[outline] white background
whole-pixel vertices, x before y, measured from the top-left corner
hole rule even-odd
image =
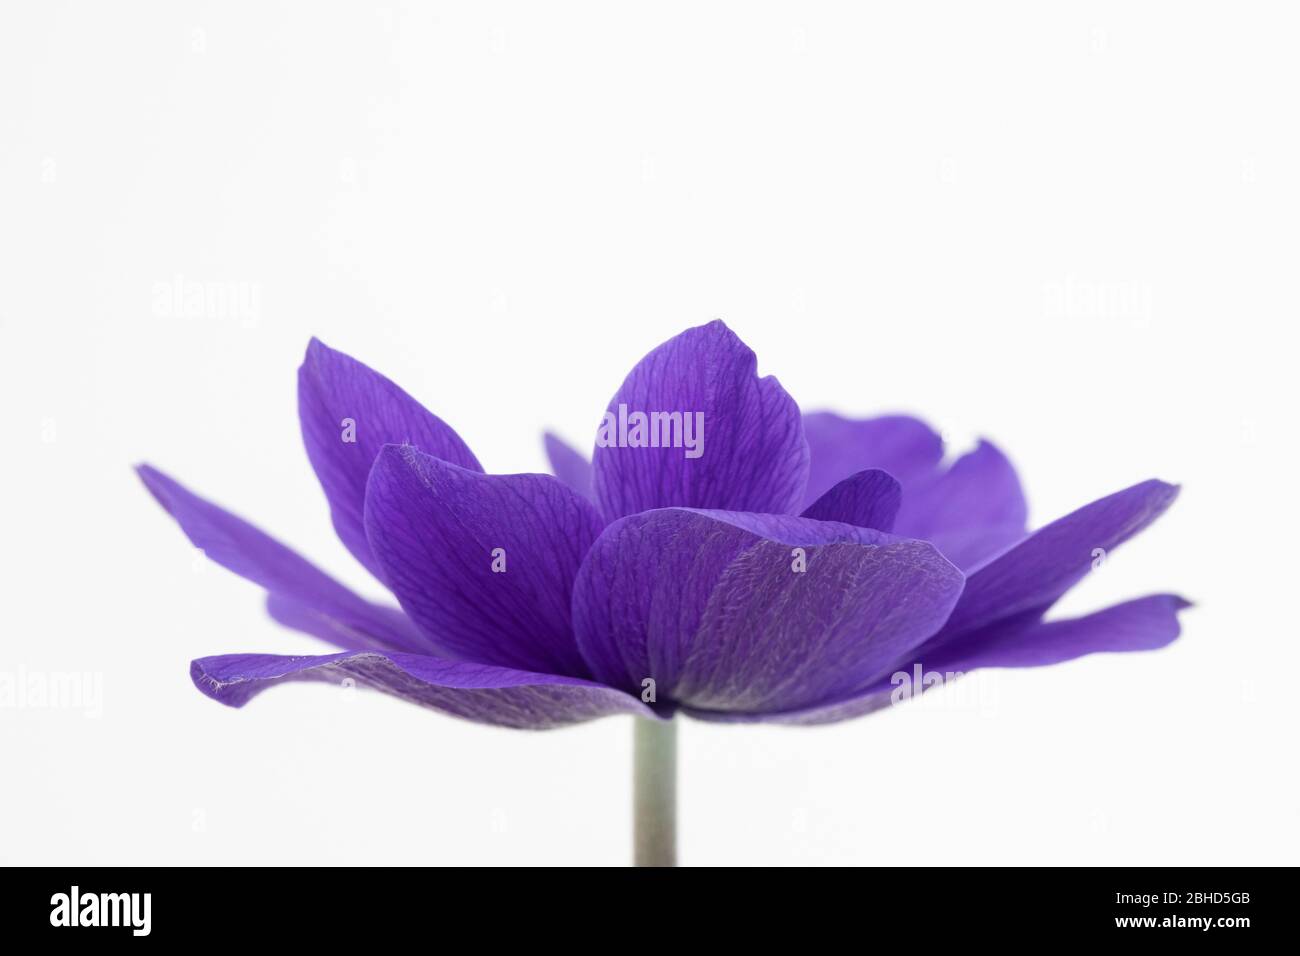
[[[627,369],[649,348],[687,326],[724,317],[806,409],[920,412],[962,446],[985,434],[1022,468],[1036,525],[1147,476],[1184,483],[1174,510],[1073,592],[1059,610],[1070,615],[1143,593],[1174,589],[1197,602],[1178,644],[1150,655],[1098,656],[1048,669],[982,673],[906,707],[830,728],[681,727],[683,863],[1241,864],[1297,862],[1295,364],[1298,240],[1295,11],[1289,4],[641,4],[8,3],[0,16],[0,400],[3,417],[0,672],[102,674],[102,717],[66,709],[0,708],[0,863],[624,863],[630,856],[630,721],[622,717],[544,735],[478,727],[375,694],[308,685],[278,687],[237,712],[199,695],[186,674],[190,658],[228,652],[321,652],[322,645],[270,622],[257,588],[201,560],[129,471],[145,459],[261,525],[369,595],[380,591],[336,541],[297,430],[294,370],[312,333],[387,373],[459,429],[490,471],[542,470],[541,429],[584,440]],[[212,288],[230,282],[257,296],[255,314],[166,314],[154,292],[177,277]]]

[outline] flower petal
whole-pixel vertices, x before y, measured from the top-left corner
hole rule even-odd
[[[191,663],[191,678],[205,695],[236,708],[267,688],[283,682],[304,680],[340,683],[347,679],[435,710],[481,723],[524,729],[549,729],[615,714],[628,713],[659,720],[654,711],[633,696],[596,683],[550,674],[541,674],[415,654],[362,652],[303,657],[256,654],[227,655],[198,659]]]
[[[1094,653],[1155,650],[1172,642],[1180,635],[1178,612],[1192,605],[1178,596],[1165,594],[1135,599],[1080,618],[1044,623],[1001,622],[969,636],[957,645],[950,645],[932,653],[923,644],[913,664],[902,663],[895,669],[912,675],[914,664],[919,664],[923,673],[944,675],[966,673],[979,668],[1024,667],[1051,665]],[[805,725],[831,723],[871,713],[890,704],[893,687],[889,678],[883,678],[867,691],[832,704],[755,718],[770,722]],[[728,715],[691,713],[705,720],[728,720]]]
[[[385,444],[410,444],[429,454],[474,471],[483,471],[477,459],[453,429],[414,400],[396,384],[346,354],[333,350],[313,337],[298,373],[300,423],[307,453],[327,497],[335,530],[349,551],[376,576],[382,577],[366,538],[363,515],[366,481],[376,457]]]
[[[272,596],[298,608],[300,616],[309,612],[335,622],[325,639],[348,649],[384,647],[418,651],[429,644],[398,610],[373,604],[361,598],[288,548],[240,518],[194,494],[150,465],[141,465],[135,470],[154,497],[177,521],[188,538],[212,560],[231,571],[266,588]]]
[[[574,589],[574,624],[580,646],[598,680],[634,691],[649,677],[660,699],[709,710],[757,712],[792,709],[849,694],[941,628],[962,588],[962,575],[931,546],[848,525],[793,517],[670,509],[630,516],[609,526],[590,550]]]
[[[572,634],[570,597],[578,566],[603,525],[593,505],[550,475],[486,475],[462,468],[407,446],[389,445],[379,453],[368,484],[365,513],[369,541],[385,577],[406,612],[448,655],[495,665],[582,677],[589,676]]]
[[[965,588],[949,620],[938,634],[896,661],[886,672],[910,671],[916,662],[929,671],[942,673],[985,666],[1028,666],[1065,660],[1098,650],[1140,650],[1163,645],[1177,636],[1176,617],[1171,628],[1170,619],[1186,602],[1166,594],[1119,606],[1077,621],[1041,623],[1047,609],[1092,568],[1095,561],[1154,521],[1176,499],[1178,487],[1152,479],[1092,503],[1048,525],[968,575]],[[869,713],[889,703],[890,687],[884,679],[835,703],[764,718],[787,723],[825,723]],[[718,720],[714,715],[696,715]]]
[[[281,625],[316,637],[330,644],[349,649],[363,649],[379,646],[348,624],[319,607],[293,600],[284,594],[269,593],[266,600],[266,609],[270,617]],[[367,606],[373,613],[396,632],[402,634],[402,644],[392,644],[400,649],[422,651],[430,647],[431,643],[399,608],[371,604]]]
[[[802,517],[825,521],[836,521],[886,532],[892,531],[902,498],[901,485],[887,472],[877,469],[869,469],[844,478],[802,512]],[[906,537],[920,537],[915,534]]]
[[[975,450],[961,457],[947,470],[914,482],[907,487],[894,529],[899,535],[931,541],[954,563],[964,569],[971,568],[1023,538],[1026,534],[1027,506],[1018,476],[1005,455],[988,441],[981,441]]]
[[[857,472],[873,468],[887,471],[903,485],[905,497],[911,484],[936,472],[943,457],[943,443],[941,437],[922,421],[908,416],[894,415],[861,420],[848,419],[831,412],[816,412],[803,415],[803,425],[810,452],[810,473],[804,496],[805,507],[813,503],[837,483]]]
[[[553,473],[568,486],[590,500],[594,500],[592,466],[585,456],[551,432],[545,432],[544,437],[544,445]]]
[[[1178,612],[1192,605],[1178,595],[1160,594],[1125,602],[1079,618],[1037,623],[1024,627],[1003,627],[996,625],[984,631],[964,636],[962,640],[944,645],[932,660],[924,660],[929,653],[921,647],[921,662],[926,669],[947,672],[965,672],[984,667],[1028,667],[1050,665],[1093,653],[1154,650],[1170,643],[1180,635]]]
[[[945,640],[992,623],[1025,614],[1041,614],[1084,577],[1099,559],[1153,522],[1172,504],[1178,493],[1177,486],[1151,479],[1092,503],[1034,532],[1009,550],[968,572],[967,587],[938,640]]]
[[[634,367],[610,403],[606,421],[636,414],[680,413],[683,425],[702,421],[696,450],[685,447],[619,447],[617,435],[614,445],[598,441],[593,458],[595,496],[608,519],[657,508],[676,506],[776,513],[792,513],[800,504],[808,469],[808,451],[797,406],[773,376],[757,378],[755,355],[723,322],[717,321],[688,330],[654,349]],[[636,440],[636,432],[629,427],[626,438]],[[643,438],[656,433],[660,430],[651,427]]]

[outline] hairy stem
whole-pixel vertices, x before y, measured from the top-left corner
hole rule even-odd
[[[659,721],[634,717],[634,862],[636,866],[676,866],[676,853],[677,720]]]

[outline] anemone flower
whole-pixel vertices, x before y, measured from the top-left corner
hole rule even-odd
[[[1175,639],[1185,601],[1173,595],[1146,596],[1077,619],[1045,621],[1047,610],[1109,551],[1153,522],[1175,499],[1177,487],[1151,479],[1105,497],[1030,533],[1019,479],[1005,456],[988,441],[947,465],[941,438],[922,421],[901,415],[855,420],[824,412],[804,414],[774,377],[757,377],[755,354],[723,323],[714,321],[667,340],[635,365],[607,407],[590,460],[548,434],[546,444],[555,474],[487,475],[463,438],[389,379],[313,339],[298,374],[299,411],[305,444],[344,546],[394,594],[400,609],[364,600],[277,541],[145,464],[137,469],[146,486],[212,560],[266,589],[269,615],[338,649],[323,655],[228,654],[194,660],[190,677],[203,694],[235,708],[281,682],[348,680],[463,719],[513,728],[548,729],[616,714],[634,716],[635,857],[640,864],[675,861],[676,714],[709,721],[821,725],[888,707],[900,673],[961,674],[982,667],[1044,666],[1095,652],[1155,649]]]

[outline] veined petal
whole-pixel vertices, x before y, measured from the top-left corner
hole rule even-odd
[[[1096,562],[1122,543],[1147,527],[1171,505],[1178,493],[1178,487],[1152,479],[1102,498],[1034,532],[1010,549],[968,572],[966,589],[938,640],[944,640],[1026,612],[1041,614],[1088,573]]]
[[[870,469],[853,475],[840,481],[803,512],[803,517],[824,521],[836,521],[886,532],[892,531],[903,498],[899,482],[886,472],[878,469]],[[909,537],[922,537],[917,535],[905,535]]]
[[[289,624],[349,649],[384,647],[406,650],[427,649],[428,643],[399,611],[364,600],[288,548],[245,521],[196,495],[150,465],[139,465],[136,470],[145,486],[178,523],[190,541],[216,563],[265,588],[289,618],[292,605],[297,623]],[[317,619],[317,629],[299,626]]]
[[[915,481],[905,491],[894,528],[899,535],[931,541],[955,564],[964,570],[975,566],[1023,538],[1026,534],[1027,506],[1018,476],[1005,455],[991,443],[982,440],[974,450],[956,460],[949,469]]]
[[[351,625],[318,606],[297,601],[281,593],[268,593],[266,601],[267,614],[280,625],[314,636],[332,645],[349,649],[369,648],[376,646],[374,641]],[[370,604],[369,609],[381,627],[385,624],[403,637],[403,644],[394,646],[405,649],[425,650],[432,644],[399,608]],[[372,623],[368,626],[373,630],[376,625]]]
[[[804,496],[804,507],[812,504],[839,482],[853,474],[868,469],[881,469],[892,475],[903,487],[905,497],[912,483],[936,474],[943,456],[942,438],[923,421],[909,416],[892,415],[860,420],[850,419],[828,412],[815,412],[803,415],[803,426],[810,452],[810,473]]]
[[[389,445],[379,453],[368,484],[365,517],[370,544],[386,579],[406,612],[447,655],[495,665],[582,677],[589,676],[572,633],[570,604],[573,582],[581,561],[603,525],[592,504],[550,475],[486,475],[459,467],[408,446]]]
[[[800,506],[808,469],[808,451],[797,405],[773,376],[757,377],[755,355],[724,323],[717,321],[684,332],[653,350],[634,367],[610,403],[602,433],[592,458],[596,498],[608,520],[652,509],[678,506],[789,514]],[[634,416],[672,415],[679,414],[678,442],[672,442],[670,426],[650,421],[637,433]],[[639,444],[640,438],[659,447]]]
[[[390,380],[342,352],[334,351],[313,337],[298,375],[300,423],[307,453],[327,497],[335,530],[349,551],[376,576],[382,577],[366,538],[363,516],[366,481],[380,449],[386,444],[411,444],[424,452],[470,470],[482,472],[479,462],[455,431]]]
[[[1160,595],[1123,604],[1075,621],[1041,623],[1049,607],[1092,568],[1095,561],[1154,521],[1175,499],[1179,488],[1153,479],[1103,498],[1048,525],[968,575],[965,590],[940,633],[898,659],[874,685],[830,703],[761,718],[787,723],[824,723],[864,715],[890,703],[889,673],[910,671],[918,662],[926,672],[944,673],[990,666],[1030,666],[1061,661],[1096,651],[1143,650],[1161,646],[1178,636],[1177,612],[1188,605],[1180,597]]]
[[[267,688],[288,681],[319,681],[340,684],[347,679],[423,706],[480,723],[523,729],[549,729],[615,714],[629,713],[648,719],[662,719],[634,696],[590,681],[415,654],[366,652],[304,657],[257,654],[239,654],[202,658],[191,662],[191,678],[205,695],[236,708]]]
[[[556,477],[583,496],[594,501],[592,465],[585,456],[551,432],[545,432],[544,443],[549,462]]]
[[[1079,618],[1036,623],[1026,627],[1001,627],[996,625],[984,632],[971,634],[937,649],[932,660],[923,646],[919,662],[927,669],[944,672],[966,672],[983,667],[1028,667],[1050,665],[1093,653],[1155,650],[1170,643],[1180,635],[1178,613],[1192,605],[1178,595],[1158,594],[1125,602]]]
[[[791,517],[667,508],[631,516],[609,525],[586,557],[574,590],[574,623],[580,646],[598,680],[634,691],[651,678],[659,698],[699,709],[750,712],[793,709],[855,691],[885,667],[940,629],[962,589],[962,576],[932,546],[845,524]]]
[[[918,664],[924,674],[948,675],[968,673],[981,667],[1007,668],[1051,665],[1094,653],[1156,650],[1170,643],[1180,635],[1179,612],[1192,605],[1176,595],[1162,594],[1132,600],[1083,617],[1052,622],[999,622],[956,643],[933,649],[926,644],[916,650],[914,663],[900,662],[896,670],[911,675]],[[894,689],[890,677],[883,677],[873,686],[854,696],[828,704],[780,714],[762,715],[748,719],[787,724],[816,725],[859,717],[890,705]],[[692,716],[706,720],[735,721],[733,715],[690,712]]]

